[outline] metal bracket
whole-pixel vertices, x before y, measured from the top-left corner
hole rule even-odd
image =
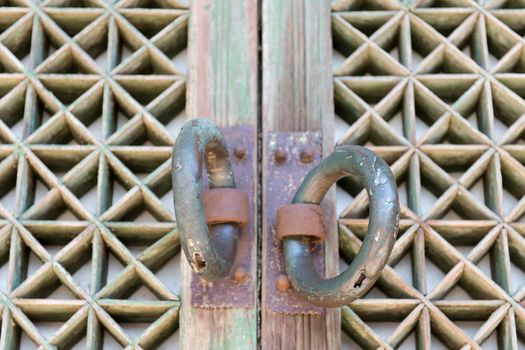
[[[265,248],[263,252],[263,296],[269,309],[274,312],[290,314],[324,314],[324,308],[310,304],[295,291],[287,279],[285,269],[282,242],[275,237],[275,224],[277,208],[290,204],[294,194],[306,175],[322,159],[322,145],[320,133],[311,132],[280,132],[269,134],[266,146],[268,155],[265,166],[266,174],[264,185],[264,232]],[[325,275],[324,256],[324,243],[317,243],[313,248],[314,259],[317,268],[321,275]],[[323,203],[326,215],[332,215],[333,209]]]
[[[253,127],[247,126],[238,126],[221,129],[226,139],[229,150],[237,188],[244,190],[248,193],[250,200],[250,222],[242,227],[237,243],[237,252],[232,269],[227,277],[211,282],[202,279],[196,273],[192,272],[191,287],[192,296],[191,302],[193,307],[214,309],[221,308],[249,308],[254,307],[254,296],[257,277],[255,260],[254,262],[255,228],[256,223],[252,221],[255,210],[254,191],[254,181],[257,176],[254,164],[254,159],[256,152]],[[203,176],[203,187],[207,188],[206,176]]]

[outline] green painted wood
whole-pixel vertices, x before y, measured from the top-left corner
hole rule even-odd
[[[189,69],[187,103],[186,108],[189,118],[209,118],[221,127],[244,125],[253,126],[253,142],[257,145],[258,103],[258,9],[256,0],[228,1],[205,0],[192,3],[191,10],[189,41]],[[183,287],[182,293],[181,336],[181,349],[256,349],[258,340],[258,301],[250,308],[205,310],[191,306],[191,268],[183,261],[182,267]],[[255,238],[252,260],[252,276],[256,276],[257,264],[257,242]],[[257,232],[257,217],[253,217],[253,232]],[[257,157],[253,157],[253,168],[257,168]],[[253,198],[257,198],[255,187]],[[259,297],[254,295],[254,301]]]
[[[90,349],[101,349],[111,336],[124,348],[156,348],[178,329],[180,298],[155,274],[180,251],[173,213],[159,199],[170,190],[169,162],[174,135],[170,135],[167,125],[182,109],[185,97],[185,79],[170,60],[186,46],[188,9],[172,0],[163,2],[163,8],[151,9],[159,3],[128,0],[116,2],[47,0],[43,1],[3,1],[0,5],[2,71],[0,107],[0,223],[0,263],[8,266],[7,288],[2,290],[0,348],[13,349],[33,347],[43,349],[70,348],[75,345]],[[136,337],[130,335],[124,325],[129,322],[148,322],[147,329]],[[108,271],[110,253],[122,263],[121,274],[110,276]],[[152,300],[144,302],[130,299],[141,286],[150,291]],[[40,322],[60,322],[64,325],[45,337]],[[155,222],[133,222],[143,213],[148,211]],[[113,192],[115,186],[121,186],[124,192],[122,202]],[[91,269],[81,280],[75,273],[82,267]],[[14,203],[3,196],[11,190],[15,190]],[[69,297],[52,295],[60,287]],[[138,253],[131,252],[136,245],[145,247]],[[96,120],[101,121],[100,131],[93,128]],[[91,191],[94,197],[88,200],[84,196]]]
[[[402,206],[402,226],[390,262],[376,286],[375,293],[384,292],[383,298],[358,301],[343,310],[343,330],[362,347],[395,348],[414,332],[416,349],[431,349],[438,341],[451,348],[472,349],[495,347],[506,349],[519,348],[523,337],[523,307],[524,289],[515,268],[523,270],[523,265],[517,257],[517,246],[522,246],[523,225],[523,191],[516,181],[518,174],[525,174],[519,138],[523,131],[524,94],[518,82],[523,82],[522,55],[524,42],[515,18],[522,12],[515,2],[450,1],[445,5],[439,1],[400,2],[384,0],[365,2],[341,0],[333,2],[333,20],[334,46],[340,59],[335,68],[335,108],[342,121],[349,124],[338,143],[365,145],[387,159],[406,198]],[[350,182],[343,187],[355,197],[340,215],[340,251],[345,260],[350,261],[359,248],[367,215],[367,195],[358,184]],[[379,339],[378,334],[368,323],[375,321],[374,308],[393,300],[398,308],[401,298],[419,304],[408,316],[391,313],[398,324],[391,338]],[[480,325],[478,331],[469,335],[460,320],[477,321]],[[397,268],[410,251],[411,269],[409,274]],[[429,283],[437,274],[436,267],[444,274],[437,283]],[[476,195],[476,188],[481,188],[483,196]],[[394,120],[398,117],[402,124],[396,126]],[[371,303],[365,310],[360,303]],[[518,202],[509,203],[513,196]]]
[[[287,131],[314,131],[320,133],[322,140],[322,152],[325,156],[333,150],[333,129],[334,121],[331,65],[332,55],[331,23],[330,2],[322,0],[296,0],[292,1],[262,0],[262,117],[263,143],[267,146],[272,132]],[[268,290],[263,278],[262,287],[262,299],[261,348],[266,349],[340,349],[340,314],[338,309],[328,309],[324,315],[296,315],[273,313],[265,307],[265,294],[275,293],[279,291]],[[325,263],[327,276],[334,276],[338,270],[338,248],[334,217],[332,221],[332,229],[325,242]],[[269,180],[265,173],[266,165],[273,156],[268,150],[272,148],[264,146],[262,162],[263,188],[267,188]],[[272,234],[271,224],[263,220],[262,236]],[[334,191],[325,196],[328,205],[335,203]],[[265,208],[273,199],[263,193],[263,204]],[[263,257],[266,249],[271,249],[263,238]],[[264,275],[265,261],[262,265]]]
[[[89,349],[101,349],[110,336],[124,348],[154,348],[174,333],[185,320],[177,312],[186,301],[155,275],[160,267],[179,253],[178,236],[171,208],[160,199],[170,190],[170,155],[177,128],[170,124],[187,102],[196,114],[213,118],[221,125],[254,124],[258,111],[257,70],[257,3],[216,2],[196,15],[213,33],[191,39],[205,38],[199,50],[219,55],[190,55],[191,71],[200,72],[205,88],[189,95],[184,68],[172,61],[187,44],[188,10],[176,0],[44,0],[0,0],[0,264],[8,276],[0,301],[0,349],[17,349],[31,341],[30,348],[68,348],[74,345]],[[367,145],[388,161],[401,187],[407,184],[400,233],[390,264],[376,287],[385,294],[380,298],[360,300],[342,310],[344,331],[362,346],[396,348],[414,333],[417,349],[430,349],[439,341],[452,348],[489,348],[487,340],[496,336],[499,349],[521,349],[525,335],[525,288],[516,271],[525,271],[524,186],[525,77],[523,4],[518,1],[425,0],[414,3],[391,0],[333,0],[331,22],[334,40],[311,40],[326,23],[325,3],[294,0],[289,2],[265,1],[263,35],[273,43],[262,42],[268,75],[261,100],[271,118],[264,123],[273,130],[322,130],[331,119],[325,95],[314,93],[316,84],[323,85],[319,63],[333,46],[336,52],[334,98],[341,138],[337,142]],[[195,338],[227,348],[235,342],[240,349],[256,343],[256,312],[211,313],[224,327],[208,320],[204,329],[194,316]],[[340,214],[341,256],[352,259],[366,230],[367,201],[358,184],[350,181],[341,185],[355,197]],[[276,323],[275,332],[287,334],[289,345],[310,335],[310,323],[301,318],[297,332],[285,332],[284,317]],[[399,323],[390,336],[381,338],[371,323],[381,319]],[[142,319],[148,326],[135,340],[126,330],[127,322]],[[74,271],[90,264],[90,287],[82,288]],[[62,322],[65,326],[45,337],[40,322]],[[132,293],[142,286],[150,290],[149,301],[131,301]],[[107,273],[111,255],[124,265],[116,277]],[[82,195],[96,187],[96,209],[91,210]],[[471,334],[463,330],[463,319],[479,321],[480,328]],[[435,287],[426,281],[437,267],[445,275]],[[408,254],[412,262],[411,276],[397,268]],[[473,301],[450,299],[456,287],[466,292]],[[49,295],[60,286],[71,294],[67,299]],[[143,212],[149,212],[152,222],[134,221]],[[423,202],[431,191],[437,197],[430,207]],[[93,120],[103,120],[100,131],[92,129]],[[42,263],[36,270],[27,269],[31,260]],[[49,245],[68,245],[59,251],[48,249]],[[318,53],[294,57],[295,52]],[[116,193],[120,187],[125,193],[121,199]],[[145,247],[137,256],[134,246]],[[418,134],[418,125],[429,129]],[[395,123],[399,113],[402,125]]]

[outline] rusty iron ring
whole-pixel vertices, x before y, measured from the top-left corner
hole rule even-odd
[[[219,223],[208,226],[205,215],[201,174],[203,163],[205,164],[208,178],[209,188],[235,188],[235,182],[225,139],[222,133],[211,121],[204,119],[194,119],[185,124],[177,138],[173,152],[172,166],[173,170],[172,177],[175,214],[182,247],[189,263],[197,274],[208,280],[214,280],[225,276],[229,273],[236,254],[236,242],[240,230],[237,223]]]
[[[347,269],[336,277],[327,279],[320,276],[315,268],[311,251],[312,239],[306,231],[304,236],[290,236],[283,239],[286,267],[287,274],[294,288],[312,304],[327,307],[336,307],[348,304],[365,294],[377,280],[388,261],[395,242],[399,223],[399,203],[396,183],[387,163],[368,149],[358,146],[345,145],[339,147],[312,170],[305,178],[294,197],[292,203],[306,203],[319,204],[330,187],[340,179],[347,176],[358,176],[366,189],[369,199],[370,217],[368,231],[359,252]]]

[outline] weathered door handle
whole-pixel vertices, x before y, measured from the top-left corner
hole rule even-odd
[[[230,161],[226,142],[222,133],[213,123],[205,119],[195,119],[186,123],[178,136],[174,147],[172,163],[172,177],[175,214],[182,247],[189,263],[195,272],[205,279],[212,280],[226,276],[230,270],[236,254],[236,243],[239,232],[239,226],[248,222],[248,194],[235,189],[235,180]],[[206,168],[210,190],[203,194],[201,174],[203,162]]]
[[[300,295],[304,296],[310,303],[326,307],[334,307],[348,304],[361,296],[372,287],[387,263],[395,242],[399,223],[399,204],[396,183],[387,163],[371,151],[359,146],[344,145],[338,147],[333,153],[323,160],[307,175],[293,198],[292,205],[280,208],[277,214],[277,234],[283,241],[286,271],[291,282]],[[351,175],[358,176],[368,192],[370,213],[368,232],[358,254],[346,270],[334,278],[325,279],[319,275],[313,263],[311,251],[311,242],[323,236],[317,232],[298,232],[293,229],[293,223],[285,223],[294,217],[310,217],[314,223],[311,227],[315,230],[324,225],[315,223],[323,213],[319,205],[328,189],[339,179]],[[305,213],[292,215],[293,210],[307,211]],[[306,206],[297,203],[310,203]]]

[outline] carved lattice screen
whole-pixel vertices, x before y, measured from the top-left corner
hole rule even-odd
[[[188,20],[186,6],[174,0],[50,0],[46,1],[4,0],[0,2],[0,348],[91,348],[102,342],[124,347],[171,347],[176,341],[180,287],[177,278],[178,243],[171,206],[169,160],[174,137],[183,120],[185,85],[183,60]],[[343,1],[334,2],[333,26],[336,55],[334,90],[339,143],[367,144],[393,165],[403,203],[401,231],[391,264],[378,285],[367,297],[343,309],[343,327],[362,348],[453,348],[522,348],[525,335],[525,261],[525,184],[525,2],[518,0],[478,3],[467,1],[425,1],[416,6],[389,1]],[[341,210],[341,255],[351,258],[366,230],[367,201],[358,184],[348,182],[340,184],[355,200]]]
[[[402,217],[400,232],[389,267],[383,274],[377,287],[365,298],[343,309],[343,328],[354,341],[367,348],[469,349],[480,348],[522,349],[525,335],[525,228],[524,224],[525,202],[525,12],[523,1],[422,1],[417,5],[386,1],[335,1],[332,21],[335,53],[334,90],[339,143],[367,145],[389,161],[396,176],[401,197]],[[358,184],[349,181],[339,184],[355,199],[340,212],[340,240],[342,256],[352,258],[365,232],[368,211],[366,195]]]
[[[133,0],[113,1],[91,0],[52,0],[46,1],[6,0],[0,2],[0,258],[2,283],[0,289],[1,330],[0,348],[69,348],[75,345],[77,349],[94,348],[103,342],[128,347],[154,348],[177,330],[179,304],[176,260],[179,248],[171,204],[170,163],[171,147],[182,117],[174,118],[182,113],[185,102],[184,55],[188,18],[186,6],[175,0]]]

